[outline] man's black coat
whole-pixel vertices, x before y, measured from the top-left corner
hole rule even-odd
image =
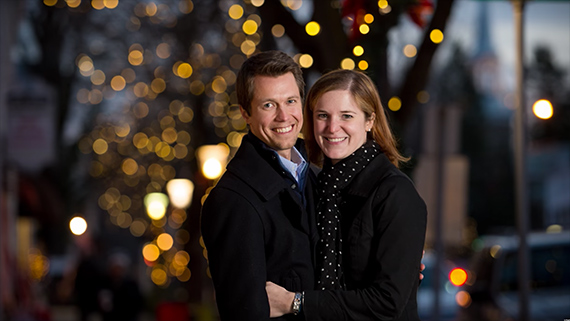
[[[242,143],[236,154],[227,166],[227,170],[207,198],[203,206],[201,218],[201,229],[208,254],[209,266],[215,289],[218,309],[222,320],[269,320],[269,306],[265,288],[266,281],[271,281],[284,287],[290,291],[300,291],[314,288],[313,250],[317,235],[314,223],[314,207],[313,192],[314,176],[310,170],[306,170],[304,193],[290,174],[281,167],[277,155],[266,147],[251,133],[243,137]],[[300,139],[296,146],[306,159],[303,143]],[[292,314],[275,320],[293,319]],[[302,201],[302,194],[307,202]]]

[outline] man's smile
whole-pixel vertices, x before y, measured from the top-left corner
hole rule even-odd
[[[293,125],[288,125],[290,126],[279,128],[275,128],[274,131],[281,134],[283,133],[287,133],[289,132],[293,129]]]

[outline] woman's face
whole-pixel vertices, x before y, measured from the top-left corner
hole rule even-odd
[[[370,119],[366,119],[364,113],[358,106],[351,93],[346,90],[336,90],[327,92],[321,96],[313,110],[314,134],[316,140],[326,157],[330,158],[334,164],[348,156],[365,143],[367,138],[367,132],[373,125],[374,114]]]

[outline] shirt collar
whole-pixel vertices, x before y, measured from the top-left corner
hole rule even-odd
[[[299,182],[299,178],[302,172],[307,165],[307,163],[295,146],[291,150],[291,161],[279,155],[280,162],[283,168],[289,171],[294,178]]]
[[[300,151],[295,146],[291,148],[291,161],[285,158],[280,156],[276,151],[268,146],[251,132],[247,134],[248,137],[254,145],[260,146],[264,153],[269,153],[270,155],[274,155],[278,156],[279,164],[282,168],[286,170],[294,177],[297,182],[300,182],[299,178],[303,171],[308,165],[308,164]],[[303,149],[302,144],[299,148]]]

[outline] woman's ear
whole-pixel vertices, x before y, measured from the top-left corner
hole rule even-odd
[[[365,126],[365,128],[368,130],[366,131],[371,131],[372,127],[374,126],[375,118],[376,117],[375,113],[372,113],[368,118],[366,121]]]

